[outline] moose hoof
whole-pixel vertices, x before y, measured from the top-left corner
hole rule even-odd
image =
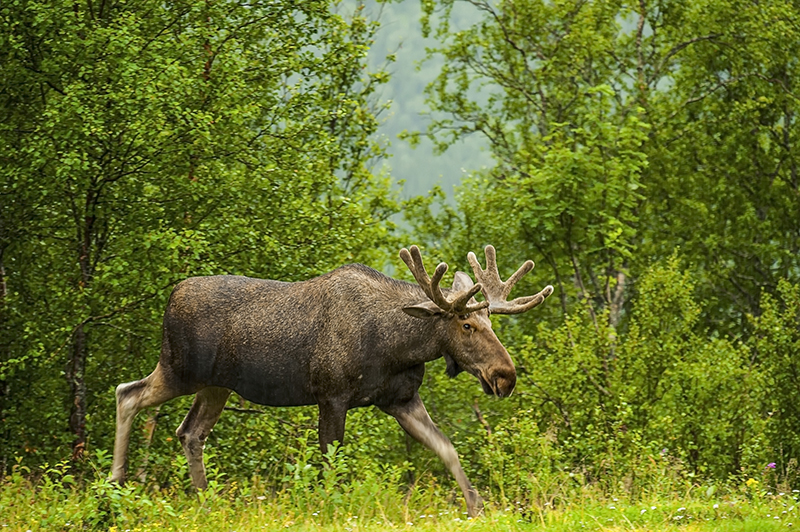
[[[467,493],[466,499],[467,505],[467,510],[468,516],[474,518],[479,516],[484,513],[484,503],[481,497],[474,488],[470,488],[470,489]]]

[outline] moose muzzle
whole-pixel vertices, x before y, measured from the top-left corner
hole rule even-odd
[[[500,368],[478,373],[478,378],[485,393],[489,395],[494,395],[500,398],[504,398],[509,396],[513,393],[516,383],[516,372],[513,367],[509,369]]]

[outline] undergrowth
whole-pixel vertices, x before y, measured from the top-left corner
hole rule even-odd
[[[534,478],[529,497],[522,501],[507,497],[501,490],[481,488],[487,499],[485,514],[474,520],[467,517],[460,493],[452,482],[445,483],[429,472],[421,472],[411,484],[402,479],[402,467],[384,468],[382,473],[353,474],[345,452],[333,449],[321,464],[295,462],[286,468],[281,489],[269,488],[256,476],[248,482],[225,480],[211,470],[208,489],[197,494],[178,484],[164,488],[152,483],[130,482],[122,487],[107,481],[108,460],[106,453],[96,453],[88,462],[88,473],[76,474],[67,462],[31,470],[20,461],[0,483],[0,527],[3,531],[78,530],[148,531],[153,530],[304,530],[356,531],[379,530],[580,530],[693,530],[753,531],[785,530],[800,525],[797,508],[800,491],[775,491],[767,484],[752,478],[702,486],[687,479],[682,486],[671,482],[668,489],[657,483],[627,491],[622,483],[617,493],[608,493],[597,484],[579,484],[568,473],[537,484]]]

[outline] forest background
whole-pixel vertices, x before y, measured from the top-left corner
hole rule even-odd
[[[528,294],[549,282],[557,291],[547,303],[529,315],[496,319],[495,328],[518,366],[518,390],[508,401],[491,400],[467,377],[449,380],[441,363],[430,364],[421,393],[434,419],[452,439],[469,477],[488,498],[536,506],[582,488],[634,495],[668,480],[716,489],[754,479],[787,491],[800,485],[800,91],[800,6],[790,1],[519,1],[447,0],[387,4],[181,1],[51,2],[8,0],[0,10],[0,471],[33,470],[67,459],[71,471],[92,475],[90,464],[106,466],[114,430],[114,387],[149,374],[158,358],[161,315],[173,284],[189,276],[228,273],[291,281],[305,279],[354,261],[406,278],[397,249],[417,242],[428,259],[467,271],[466,253],[494,244],[506,275],[528,257],[538,264],[517,290]],[[208,441],[207,458],[221,482],[252,482],[278,493],[324,462],[315,454],[315,409],[263,409],[234,397]],[[440,464],[380,411],[351,411],[344,453],[352,465],[341,478],[350,484],[371,475],[408,487],[427,475],[452,492],[453,484]],[[146,486],[186,486],[186,465],[173,434],[192,398],[183,398],[142,415],[130,458],[131,474]],[[392,86],[392,71],[415,55],[428,59]]]

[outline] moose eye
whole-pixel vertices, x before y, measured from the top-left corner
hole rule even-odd
[[[471,330],[471,327],[469,323],[464,323],[463,326],[464,329],[467,330]]]

